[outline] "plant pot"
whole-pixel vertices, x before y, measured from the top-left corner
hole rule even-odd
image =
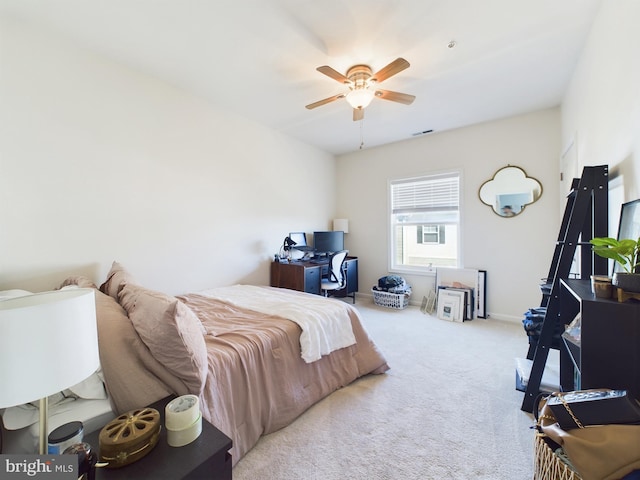
[[[618,272],[614,272],[612,283],[618,288],[625,292],[640,293],[640,274],[634,273]]]
[[[611,277],[604,276],[598,275],[591,275],[591,283],[592,293],[598,298],[611,298],[613,290],[612,281]]]

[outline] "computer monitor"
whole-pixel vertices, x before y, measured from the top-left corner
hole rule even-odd
[[[295,246],[298,247],[307,246],[306,235],[306,233],[302,232],[291,232],[290,234],[289,232],[289,237],[294,243],[295,241]]]
[[[297,250],[305,252],[309,252],[314,251],[312,247],[308,246],[306,239],[306,233],[302,232],[289,232],[289,238],[296,244],[290,248]]]
[[[324,255],[344,250],[344,231],[318,231],[314,233],[314,250],[317,255]]]

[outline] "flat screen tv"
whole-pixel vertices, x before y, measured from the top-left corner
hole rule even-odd
[[[324,255],[344,250],[344,231],[318,231],[314,233],[314,250],[317,255]]]

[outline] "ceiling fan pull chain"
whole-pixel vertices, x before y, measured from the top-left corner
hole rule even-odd
[[[364,146],[363,133],[364,117],[361,121],[360,119],[360,138],[361,142],[359,148],[359,149],[363,149]]]

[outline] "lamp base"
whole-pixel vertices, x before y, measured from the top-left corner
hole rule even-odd
[[[44,455],[48,453],[48,397],[40,398],[39,405],[39,454]]]

